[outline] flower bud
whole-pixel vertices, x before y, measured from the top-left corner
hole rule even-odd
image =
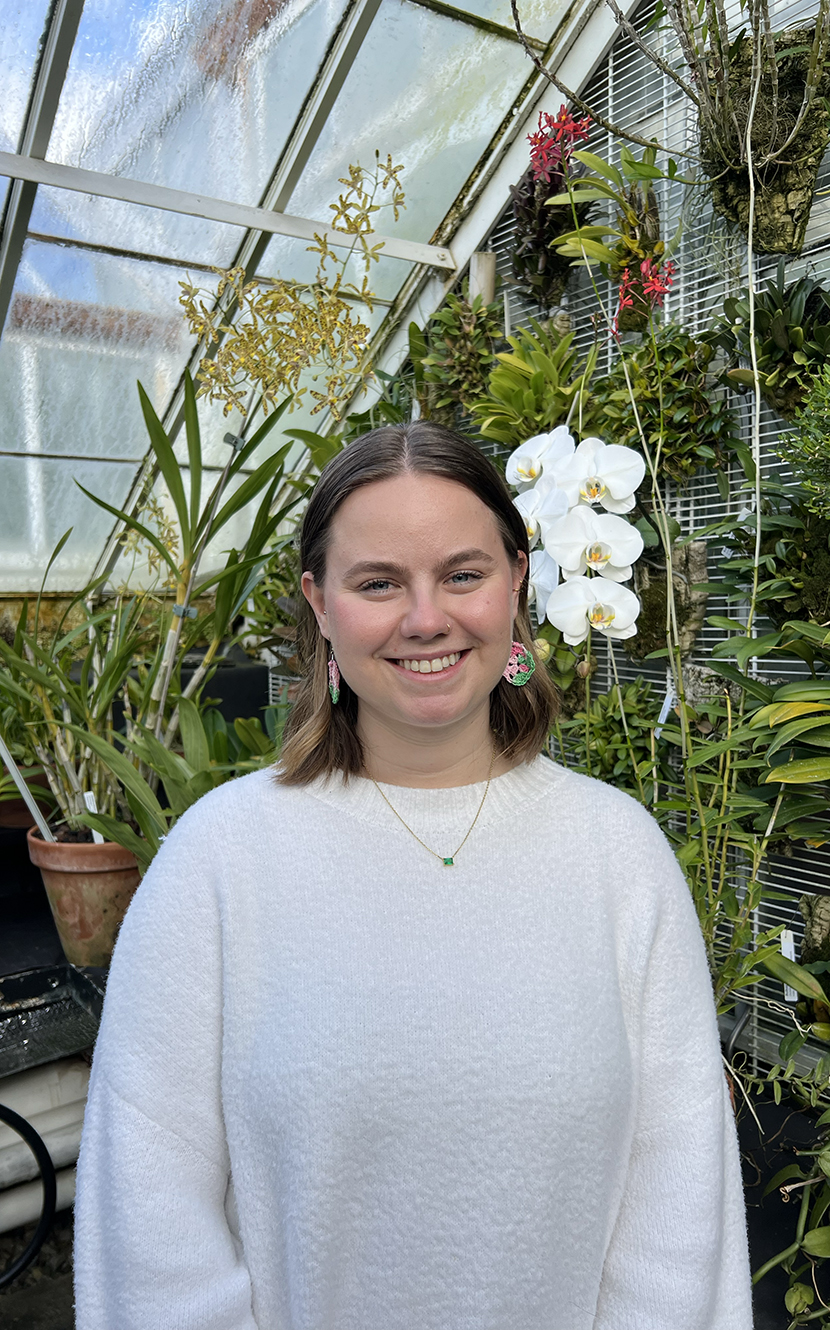
[[[811,1307],[814,1301],[814,1293],[810,1287],[800,1283],[795,1283],[788,1290],[784,1298],[786,1310],[792,1315],[797,1315],[806,1311]]]
[[[537,657],[541,663],[546,663],[550,657],[552,648],[550,643],[546,640],[542,638],[536,638],[533,643],[534,650]]]

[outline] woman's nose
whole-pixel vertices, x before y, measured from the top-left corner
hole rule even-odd
[[[400,626],[403,636],[429,639],[446,634],[449,628],[449,616],[441,607],[433,595],[424,593],[412,596]]]

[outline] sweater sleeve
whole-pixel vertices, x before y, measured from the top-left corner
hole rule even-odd
[[[723,1067],[705,950],[690,893],[668,843],[651,822],[647,829],[648,871],[657,902],[645,970],[637,1038],[640,1052],[637,1118],[624,1190],[605,1260],[594,1330],[752,1330],[751,1288],[737,1135]]]
[[[115,948],[94,1058],[78,1167],[75,1212],[75,1285],[77,1330],[255,1330],[249,1277],[238,1239],[228,1221],[230,1172],[221,1101],[222,961],[218,904],[206,844],[207,798],[178,823],[142,882],[129,909]]]

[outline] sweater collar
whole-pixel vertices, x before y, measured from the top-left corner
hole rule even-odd
[[[567,770],[545,756],[539,755],[531,761],[520,765],[503,775],[493,778],[480,817],[480,826],[491,825],[503,820],[527,816],[527,806],[545,797],[567,776]],[[405,821],[424,826],[462,822],[467,815],[472,818],[484,795],[486,781],[456,787],[429,789],[378,783],[396,811]],[[306,790],[312,797],[358,819],[378,825],[378,821],[392,816],[371,779],[352,775],[346,782],[337,774],[327,778],[320,778],[307,785]]]

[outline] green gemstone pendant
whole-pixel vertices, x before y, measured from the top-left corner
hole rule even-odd
[[[444,866],[454,866],[454,857],[444,857],[443,862]]]

